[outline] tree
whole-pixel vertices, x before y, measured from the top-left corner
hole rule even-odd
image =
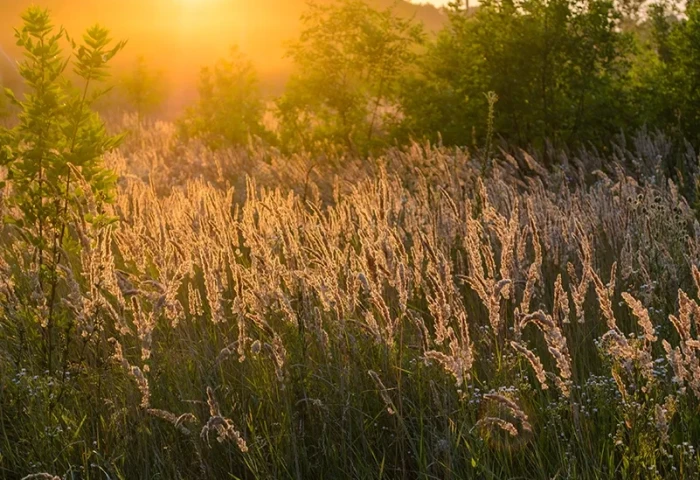
[[[142,118],[155,112],[163,103],[167,95],[167,90],[162,71],[154,71],[149,68],[143,56],[138,56],[136,60],[132,71],[121,79],[121,89],[129,105],[137,114],[140,122]]]
[[[487,109],[484,93],[494,91],[499,99],[495,125],[496,131],[508,140],[522,145],[532,143],[543,145],[545,139],[560,143],[604,138],[618,127],[622,100],[622,84],[627,71],[626,56],[631,47],[628,36],[618,30],[620,17],[613,3],[607,0],[485,0],[475,13],[465,10],[462,2],[454,2],[449,9],[449,24],[430,46],[417,76],[407,81],[402,98],[406,114],[404,129],[408,135],[435,137],[436,132],[441,132],[446,143],[465,144],[474,133],[483,139]]]
[[[625,86],[629,100],[631,124],[636,126],[645,125],[651,128],[672,132],[677,136],[681,134],[679,120],[679,95],[684,96],[685,92],[678,88],[677,70],[674,59],[675,54],[672,34],[678,21],[670,3],[665,1],[649,5],[645,19],[634,29],[636,45],[632,56],[628,82]]]
[[[108,135],[99,116],[90,107],[104,92],[94,87],[108,76],[107,63],[125,46],[124,41],[113,45],[107,29],[97,26],[87,29],[80,44],[67,36],[63,29],[56,30],[46,9],[31,6],[22,17],[25,25],[15,33],[18,45],[24,49],[25,57],[18,70],[26,85],[25,97],[21,101],[8,91],[9,98],[19,111],[18,126],[0,130],[0,161],[9,171],[5,194],[15,213],[12,223],[30,254],[31,262],[20,274],[37,280],[30,310],[42,332],[47,371],[52,374],[58,336],[56,327],[63,326],[69,331],[74,321],[70,314],[62,311],[59,293],[64,267],[70,267],[72,259],[68,257],[80,243],[76,237],[72,238],[70,226],[76,223],[99,228],[112,221],[102,207],[113,198],[115,175],[102,164],[103,155],[117,146],[122,137]],[[67,38],[73,50],[72,62],[63,55],[60,42]],[[73,85],[66,76],[66,69],[71,65],[81,85]]]
[[[235,46],[231,50],[228,58],[219,60],[212,68],[202,68],[198,89],[199,99],[196,105],[188,110],[178,124],[181,136],[186,139],[193,138],[201,139],[211,148],[220,148],[228,146],[247,144],[252,135],[268,140],[270,135],[263,123],[264,107],[256,73],[250,61],[245,58]]]
[[[685,19],[675,25],[670,34],[672,49],[670,64],[673,72],[672,76],[674,80],[673,101],[680,125],[687,138],[692,140],[696,143],[700,141],[700,6],[697,1],[692,0],[687,3],[685,14]]]
[[[285,93],[277,102],[282,144],[289,150],[312,149],[319,143],[340,143],[356,153],[365,153],[374,147],[387,144],[390,128],[401,114],[397,96],[399,83],[416,59],[416,47],[422,42],[422,27],[395,16],[390,8],[379,12],[361,0],[339,0],[329,5],[311,4],[309,12],[302,17],[304,29],[297,43],[290,48],[288,54],[295,63],[296,71],[290,80]]]
[[[674,134],[679,141],[681,136],[697,145],[700,139],[700,7],[696,1],[689,1],[682,15],[671,1],[663,0],[649,6],[646,20],[641,26],[638,54],[634,58],[631,81],[629,85],[630,94],[634,100],[634,116],[646,125]]]

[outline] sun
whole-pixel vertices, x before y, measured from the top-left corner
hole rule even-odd
[[[208,39],[220,37],[237,44],[245,43],[245,39],[248,28],[248,22],[250,18],[249,5],[250,0],[177,0],[178,7],[172,11],[175,29],[173,33],[177,35],[191,47],[195,44],[199,45],[209,42]]]
[[[192,20],[197,20],[197,17],[206,16],[212,16],[217,17],[223,12],[236,6],[240,2],[228,0],[177,0],[179,3],[181,12],[187,16],[193,16]],[[249,0],[243,0],[247,2]]]
[[[204,7],[221,6],[224,2],[221,0],[178,0],[182,6],[191,7]]]
[[[220,16],[226,5],[226,0],[177,0],[178,10],[181,16],[181,20],[185,23],[192,23],[197,24],[208,18]]]

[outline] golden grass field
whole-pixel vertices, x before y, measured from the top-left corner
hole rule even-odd
[[[36,261],[13,236],[10,224],[3,227],[0,287],[3,320],[0,332],[1,385],[0,478],[13,479],[37,472],[50,472],[29,478],[361,478],[482,479],[521,478],[698,478],[700,463],[694,448],[700,435],[700,340],[699,336],[700,230],[696,210],[683,199],[682,189],[658,171],[670,144],[662,135],[640,134],[632,144],[601,152],[557,153],[558,167],[548,172],[537,158],[519,149],[495,154],[490,176],[481,176],[481,157],[462,150],[415,144],[366,160],[283,155],[259,146],[213,153],[195,143],[180,145],[170,124],[157,123],[138,129],[133,134],[106,162],[119,173],[119,191],[111,212],[120,220],[106,230],[75,223],[82,254],[61,272],[66,287],[63,302],[75,319],[60,338],[66,345],[63,370],[44,375],[37,361],[40,329],[23,315],[24,295],[40,306],[42,291],[30,288]]]

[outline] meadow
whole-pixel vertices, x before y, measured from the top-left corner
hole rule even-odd
[[[586,3],[525,1],[526,12],[509,3],[485,3],[476,11],[451,5],[446,29],[419,56],[420,27],[358,0],[311,7],[300,41],[290,51],[297,69],[282,97],[264,102],[252,66],[238,49],[200,74],[199,100],[170,123],[152,109],[166,97],[147,61],[140,58],[129,80],[118,84],[133,108],[125,115],[107,101],[111,61],[128,46],[97,25],[75,38],[53,24],[50,12],[36,6],[25,11],[14,38],[23,55],[14,72],[21,81],[3,97],[0,133],[0,480],[148,479],[691,479],[700,477],[700,193],[697,141],[700,129],[695,86],[700,4],[689,4],[685,18],[668,16],[662,4],[652,18],[657,46],[632,54],[620,7],[599,0]],[[556,35],[573,32],[590,41],[554,45],[527,36],[559,13]],[[504,68],[523,68],[522,85],[512,85]],[[507,23],[502,43],[482,41]],[[480,55],[457,58],[465,41]],[[650,68],[630,67],[633,54],[643,58]],[[519,54],[523,41],[544,56]],[[405,78],[419,60],[424,76]]]
[[[120,221],[104,228],[74,224],[82,251],[62,268],[62,305],[72,313],[57,336],[53,371],[47,371],[41,328],[26,306],[47,304],[37,287],[36,260],[3,224],[1,372],[1,476],[10,479],[37,472],[68,478],[696,478],[700,467],[694,446],[700,432],[697,412],[700,395],[698,273],[700,225],[678,186],[658,171],[672,144],[662,135],[642,134],[608,152],[559,153],[557,171],[547,172],[537,157],[520,150],[500,150],[485,178],[479,156],[460,149],[414,144],[368,161],[317,164],[308,156],[285,157],[265,149],[209,153],[199,144],[179,145],[172,125],[158,122],[137,132],[104,160],[120,175],[117,197],[108,210]]]

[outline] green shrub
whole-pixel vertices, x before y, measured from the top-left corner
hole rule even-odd
[[[127,75],[123,76],[120,82],[120,89],[127,103],[131,109],[136,112],[140,123],[144,117],[157,111],[163,104],[167,95],[167,89],[162,71],[151,70],[143,56],[138,56],[132,69]]]
[[[258,82],[258,78],[252,65],[235,46],[227,58],[221,59],[211,68],[206,67],[202,69],[198,86],[199,100],[195,106],[189,108],[178,124],[181,137],[187,139],[196,138],[201,140],[209,147],[215,149],[231,146],[247,145],[252,135],[269,140],[270,134],[263,125],[264,105]]]
[[[98,230],[114,220],[104,211],[104,205],[113,198],[115,175],[102,165],[102,156],[117,146],[121,137],[108,135],[98,115],[91,110],[91,104],[104,93],[95,87],[107,77],[107,64],[124,46],[123,41],[112,46],[108,31],[98,25],[88,29],[81,44],[68,37],[64,29],[54,29],[48,10],[32,6],[23,16],[24,26],[16,32],[17,44],[25,49],[25,60],[19,65],[19,71],[26,84],[27,92],[22,100],[7,92],[11,102],[18,108],[18,126],[0,131],[2,146],[0,160],[7,169],[7,181],[4,185],[7,213],[7,234],[25,255],[13,265],[14,282],[31,284],[33,292],[27,299],[22,317],[31,324],[26,327],[40,331],[44,367],[51,375],[65,355],[59,353],[70,342],[66,334],[59,334],[59,327],[70,331],[73,320],[62,306],[61,297],[67,294],[66,273],[88,239],[83,236],[88,228]],[[73,49],[72,61],[63,54],[60,41],[66,38]],[[71,66],[81,85],[73,85],[67,78],[66,71]]]
[[[399,17],[390,9],[378,11],[362,0],[343,0],[327,5],[312,4],[309,13],[302,18],[304,29],[298,42],[290,48],[289,55],[295,63],[296,71],[288,83],[286,92],[278,101],[281,143],[290,151],[313,150],[320,144],[334,144],[341,145],[353,152],[362,154],[390,143],[390,132],[400,114],[397,95],[400,81],[415,61],[417,47],[422,41],[422,27]]]

